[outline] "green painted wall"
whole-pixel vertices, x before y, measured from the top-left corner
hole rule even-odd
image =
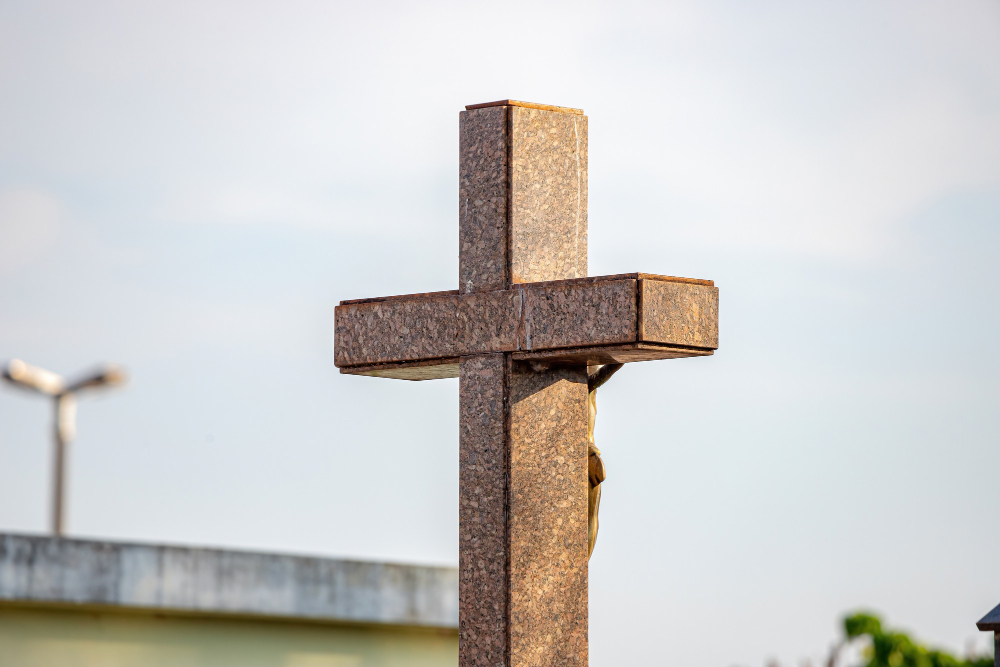
[[[0,667],[260,667],[432,667],[457,665],[458,641],[457,632],[374,629],[269,621],[185,617],[0,606]]]

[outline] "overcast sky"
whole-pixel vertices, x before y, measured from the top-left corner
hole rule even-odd
[[[713,279],[721,289],[721,347],[715,357],[628,365],[601,391],[597,438],[607,463],[600,541],[590,565],[592,665],[761,665],[772,655],[789,664],[825,653],[843,612],[866,606],[931,642],[961,651],[969,640],[987,643],[973,623],[1000,600],[1000,476],[1000,4],[993,2],[872,2],[468,3],[26,2],[0,1],[0,358],[19,357],[69,375],[99,361],[121,362],[132,376],[127,389],[79,404],[79,437],[71,452],[68,527],[74,536],[205,545],[457,565],[458,380],[415,383],[338,375],[332,363],[332,308],[339,299],[457,288],[458,112],[467,104],[508,97],[583,108],[590,118],[590,274],[639,271]],[[48,524],[50,406],[42,398],[0,387],[0,531],[44,532]]]

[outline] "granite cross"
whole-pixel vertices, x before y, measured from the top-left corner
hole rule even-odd
[[[711,355],[717,346],[718,292],[712,282],[639,273],[587,277],[587,118],[580,110],[506,100],[467,107],[460,115],[459,290],[345,301],[335,309],[335,362],[342,373],[415,380],[460,377],[459,644],[460,666],[582,666],[588,659],[588,365]]]

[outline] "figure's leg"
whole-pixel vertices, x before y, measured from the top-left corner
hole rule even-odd
[[[600,451],[594,444],[590,442],[589,447],[588,465],[589,483],[588,508],[588,559],[592,554],[598,533],[599,525],[598,519],[601,494],[601,484],[606,477],[606,471]]]

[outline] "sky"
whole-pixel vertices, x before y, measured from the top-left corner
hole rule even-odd
[[[932,644],[959,651],[989,643],[973,624],[999,601],[1000,400],[1000,4],[988,1],[551,3],[123,2],[56,3],[0,1],[0,360],[17,357],[70,376],[100,362],[120,362],[130,374],[127,388],[80,400],[78,437],[70,453],[68,531],[71,536],[200,545],[457,566],[458,381],[407,382],[339,375],[332,363],[332,313],[340,299],[454,289],[458,274],[458,113],[468,104],[510,98],[583,108],[589,117],[589,263],[591,276],[637,271],[713,279],[720,289],[720,348],[714,357],[627,365],[601,392],[597,439],[609,470],[602,497],[600,540],[590,565],[591,665],[794,665],[826,655],[845,612],[865,608]],[[0,386],[0,531],[42,533],[48,528],[51,406],[40,397]]]

